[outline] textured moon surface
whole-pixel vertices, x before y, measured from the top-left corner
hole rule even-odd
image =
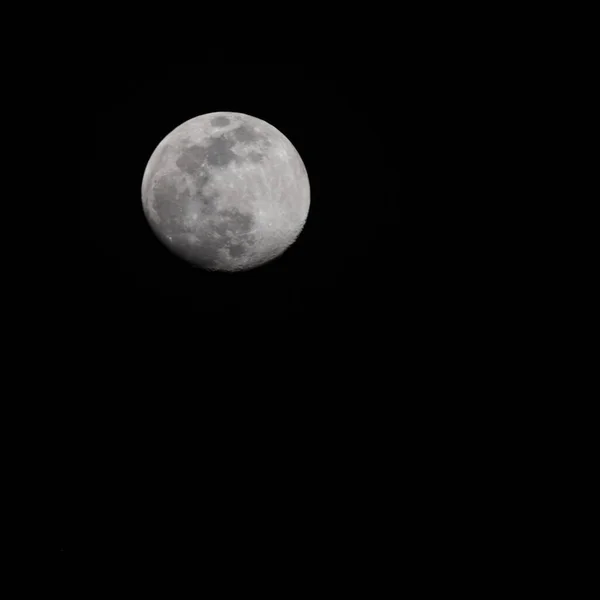
[[[145,215],[157,237],[177,255],[196,266],[211,270],[236,271],[254,268],[277,257],[295,241],[306,221],[310,203],[310,188],[306,168],[292,143],[279,131],[267,122],[245,114],[230,112],[215,112],[193,118],[178,126],[161,141],[151,156],[145,170],[142,183],[142,202]]]

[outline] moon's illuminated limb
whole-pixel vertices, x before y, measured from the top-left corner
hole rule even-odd
[[[295,241],[306,221],[310,203],[310,189],[307,172],[298,153],[289,140],[273,126],[257,118],[240,113],[216,112],[190,119],[169,133],[159,144],[150,158],[142,182],[142,197],[145,214],[158,237],[175,252],[196,265],[211,269],[234,271],[253,268],[278,256]]]

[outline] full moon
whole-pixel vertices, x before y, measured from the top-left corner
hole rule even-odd
[[[236,271],[252,269],[279,256],[294,242],[302,230],[308,215],[310,200],[310,190],[307,172],[300,156],[290,141],[271,124],[249,115],[232,112],[214,112],[193,118],[178,126],[160,142],[149,159],[142,179],[142,201],[144,213],[154,233],[172,252],[195,266],[211,270]]]

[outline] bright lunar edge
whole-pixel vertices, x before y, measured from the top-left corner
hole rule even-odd
[[[178,256],[196,266],[211,270],[236,271],[251,269],[268,262],[283,253],[296,239],[302,230],[308,215],[310,200],[310,188],[306,168],[292,143],[279,131],[267,122],[245,114],[230,112],[214,112],[193,118],[178,126],[160,142],[150,158],[145,170],[142,183],[142,198],[144,213],[156,236]]]

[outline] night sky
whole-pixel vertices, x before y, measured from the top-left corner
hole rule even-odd
[[[288,488],[292,498],[302,483],[318,474],[325,488],[344,462],[350,481],[359,467],[367,474],[381,468],[379,481],[389,481],[381,459],[395,455],[387,445],[419,435],[410,418],[410,410],[426,410],[430,399],[449,407],[446,395],[428,391],[458,373],[452,362],[464,337],[464,317],[483,298],[475,270],[460,278],[461,258],[475,254],[456,228],[465,179],[452,161],[460,124],[444,98],[453,84],[418,67],[348,63],[301,64],[242,62],[218,65],[159,63],[88,69],[78,88],[79,109],[87,137],[81,152],[78,244],[71,258],[68,285],[61,292],[61,319],[56,328],[70,350],[61,417],[64,428],[63,482],[66,548],[116,539],[118,544],[149,539],[156,533],[146,527],[155,514],[188,515],[199,498],[220,505],[219,485],[202,483],[228,479],[233,465],[253,477],[260,464],[270,465],[264,480],[236,492],[242,497],[253,486]],[[155,238],[142,212],[141,183],[147,162],[159,142],[178,125],[195,116],[216,111],[244,112],[272,124],[292,142],[307,168],[311,190],[310,214],[301,235],[281,257],[258,269],[236,273],[203,272],[177,259]],[[368,450],[381,457],[363,464],[360,457]],[[317,448],[329,446],[331,461],[326,464]],[[262,457],[243,465],[245,452]],[[449,122],[456,128],[450,135],[443,127]],[[291,447],[295,458],[280,449]]]
[[[408,328],[414,328],[415,285],[409,284],[419,250],[406,242],[414,233],[414,223],[401,216],[416,205],[409,195],[399,204],[409,167],[403,136],[411,115],[403,115],[381,89],[380,74],[369,66],[254,64],[217,67],[191,64],[97,70],[82,86],[82,113],[89,115],[92,134],[80,156],[79,242],[69,285],[67,326],[73,354],[68,368],[77,375],[71,382],[79,400],[65,409],[65,422],[70,426],[68,455],[69,494],[63,509],[69,523],[70,546],[123,536],[131,542],[139,528],[147,536],[145,504],[194,497],[176,488],[184,481],[196,485],[197,468],[227,460],[234,439],[241,441],[264,427],[284,440],[306,422],[326,428],[360,416],[369,403],[390,402],[394,392],[384,382],[400,368],[397,349]],[[215,273],[192,268],[169,253],[151,231],[142,212],[141,181],[148,160],[158,143],[177,126],[196,115],[223,110],[251,114],[275,126],[293,143],[307,168],[311,189],[311,204],[307,222],[297,241],[277,260],[249,272]],[[278,449],[266,445],[264,455],[278,461]],[[311,448],[298,446],[305,459]]]
[[[81,241],[81,290],[90,320],[110,329],[124,325],[173,339],[239,322],[253,327],[276,322],[318,329],[321,325],[368,322],[391,257],[383,253],[393,246],[389,228],[397,232],[390,209],[394,186],[399,186],[399,153],[389,153],[402,128],[397,113],[374,92],[374,75],[359,71],[270,64],[209,69],[192,65],[179,66],[166,64],[161,68],[99,73],[87,90],[95,135],[81,161],[80,237]],[[244,273],[206,273],[190,267],[170,254],[151,233],[141,209],[140,184],[147,161],[160,140],[182,122],[197,115],[222,110],[248,113],[272,124],[291,140],[306,165],[311,187],[311,209],[301,237],[279,259],[259,269]]]

